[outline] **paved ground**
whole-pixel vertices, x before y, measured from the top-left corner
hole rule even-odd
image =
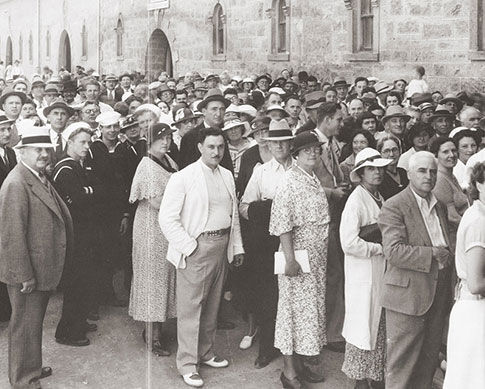
[[[132,320],[127,313],[127,308],[107,308],[100,311],[101,318],[98,322],[99,331],[89,334],[91,345],[83,348],[74,348],[57,344],[54,339],[55,328],[58,322],[62,299],[59,294],[50,299],[44,326],[43,354],[44,364],[54,368],[54,375],[41,381],[44,389],[76,389],[80,388],[109,389],[145,389],[188,388],[177,373],[174,355],[176,346],[174,341],[171,348],[173,354],[169,357],[156,357],[146,352],[141,336],[143,325]],[[229,331],[217,331],[217,352],[230,360],[230,366],[225,369],[202,368],[200,372],[206,383],[204,388],[225,389],[233,388],[244,389],[263,389],[282,388],[279,379],[283,363],[281,357],[265,368],[257,371],[252,365],[256,357],[257,346],[245,351],[239,350],[238,344],[246,329],[245,324],[229,305],[224,305],[224,316],[230,316],[237,324],[237,329]],[[353,385],[340,370],[344,355],[324,350],[322,363],[327,380],[320,384],[307,384],[307,389],[351,389]],[[0,326],[0,389],[8,388],[7,369],[7,326],[3,322]],[[175,326],[172,322],[168,330],[169,334],[175,335]]]

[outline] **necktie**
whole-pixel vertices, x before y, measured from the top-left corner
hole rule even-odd
[[[8,159],[6,150],[4,148],[4,156],[2,157],[4,164],[5,165],[8,170],[9,168],[9,161]]]
[[[42,183],[46,186],[48,186],[48,182],[46,176],[41,172],[39,172],[39,177]]]
[[[57,138],[56,147],[56,155],[60,156],[61,155],[63,150],[62,149],[62,138],[61,134],[58,134]]]

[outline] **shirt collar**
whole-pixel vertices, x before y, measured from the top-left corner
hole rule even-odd
[[[37,172],[37,171],[33,169],[22,161],[20,161],[23,165],[35,175],[38,179],[42,181],[40,177],[39,172]]]
[[[426,199],[420,196],[410,187],[412,192],[414,195],[420,209],[426,209],[430,211],[434,208],[437,203],[437,200],[433,193],[431,192],[429,196],[429,206]]]
[[[272,170],[274,171],[278,171],[280,169],[287,170],[292,167],[295,163],[296,162],[292,157],[291,159],[291,163],[286,166],[285,166],[281,164],[273,157],[270,161],[270,165]]]
[[[203,170],[207,171],[205,172],[209,172],[213,174],[214,174],[219,171],[219,165],[214,169],[212,169],[203,162],[201,158],[199,160]]]
[[[317,128],[316,127],[315,131],[317,134],[320,142],[324,142],[322,143],[327,144],[329,143],[329,138],[322,132]]]

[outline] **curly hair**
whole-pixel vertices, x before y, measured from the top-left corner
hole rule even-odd
[[[470,180],[469,195],[470,193],[471,198],[475,200],[479,198],[479,192],[477,188],[477,182],[481,184],[483,184],[485,180],[485,162],[480,162],[475,165],[472,170]]]

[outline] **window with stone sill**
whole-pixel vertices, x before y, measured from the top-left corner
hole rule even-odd
[[[470,17],[470,44],[469,59],[473,61],[485,61],[485,27],[484,23],[485,17],[485,0],[471,0]]]
[[[123,23],[121,19],[121,17],[119,17],[117,22],[117,26],[115,30],[116,32],[117,39],[116,44],[116,51],[118,59],[123,57]]]
[[[348,61],[378,61],[379,57],[378,52],[378,4],[379,0],[344,0],[345,5],[349,11],[349,54],[345,55]]]
[[[290,7],[287,0],[272,0],[272,7],[266,11],[268,16],[271,20],[271,42],[270,53],[268,56],[268,60],[279,61],[289,61],[290,25],[289,21],[290,13]]]
[[[87,55],[88,49],[87,51],[88,41],[86,25],[83,23],[81,34],[81,49],[82,47],[81,54],[81,58],[82,60],[86,60],[87,59]]]
[[[219,3],[217,3],[214,8],[213,15],[209,18],[212,24],[213,38],[213,60],[218,60],[222,61],[226,60],[226,50],[227,46],[226,31],[226,15],[224,14],[222,5]]]

